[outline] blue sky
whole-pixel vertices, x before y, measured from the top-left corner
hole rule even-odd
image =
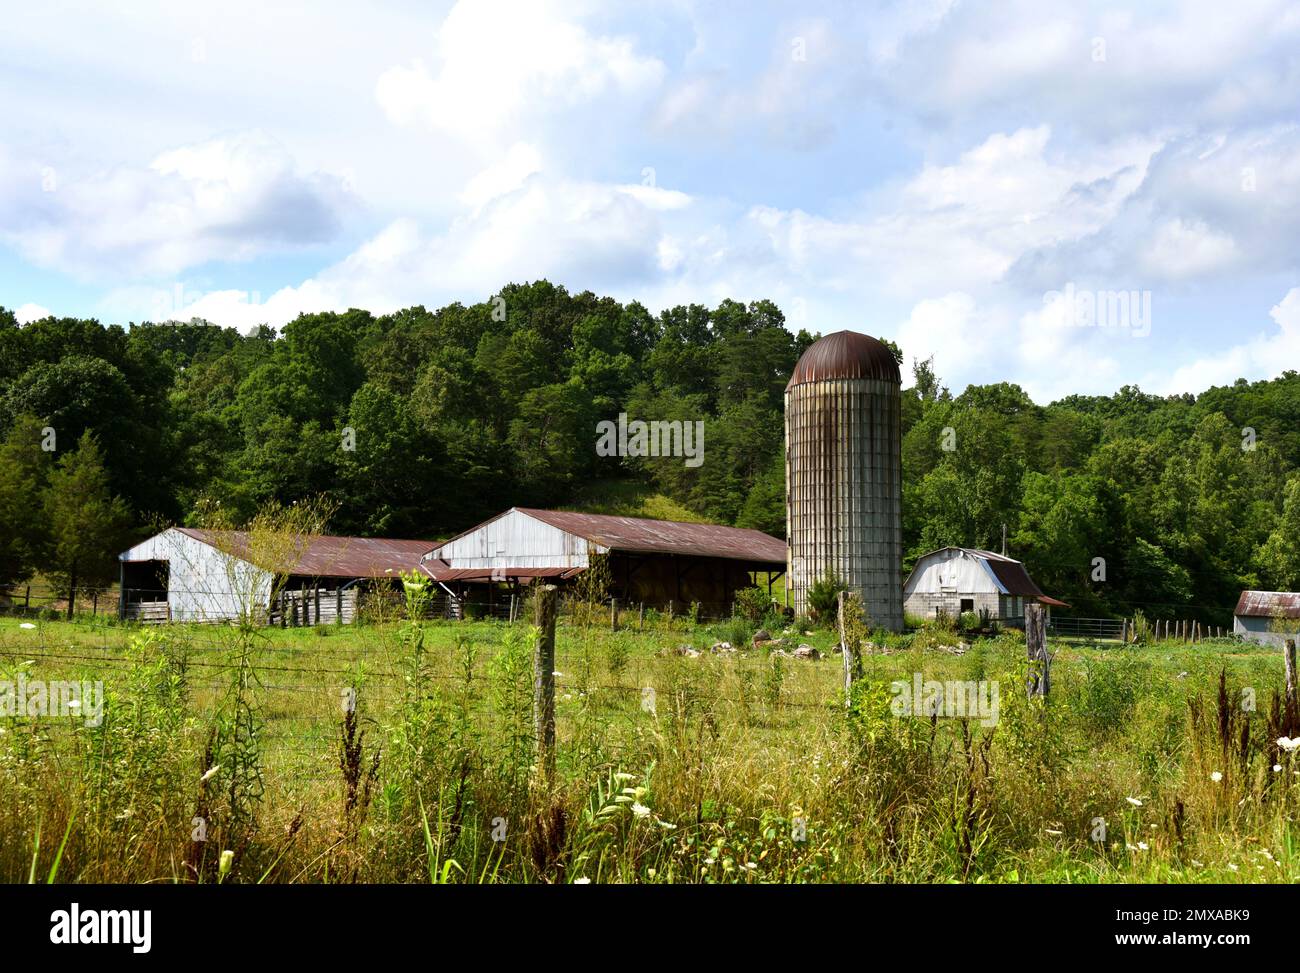
[[[659,308],[679,303],[773,298],[796,328],[860,330],[897,339],[910,359],[933,356],[946,384],[1015,380],[1038,401],[1136,384],[1158,393],[1195,392],[1239,378],[1268,378],[1300,362],[1300,6],[1277,2],[1143,4],[1022,2],[606,4],[580,2],[234,3],[217,8],[142,2],[121,13],[57,1],[7,12],[0,52],[0,299],[25,321],[49,312],[119,322],[198,316],[244,329],[314,310],[480,301],[507,282],[540,277]]]

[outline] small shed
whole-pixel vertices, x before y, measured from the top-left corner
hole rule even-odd
[[[306,624],[353,620],[359,583],[393,585],[403,571],[418,571],[420,557],[435,542],[334,536],[303,537],[282,555],[293,562],[287,565],[261,565],[247,533],[176,527],[163,531],[120,554],[120,617],[149,621],[230,621],[249,611],[271,618],[280,612]],[[276,606],[269,603],[274,586],[272,566],[280,572],[283,583]]]
[[[922,555],[904,585],[904,611],[912,615],[926,617],[944,614],[954,617],[964,612],[986,612],[991,617],[1011,624],[1022,624],[1027,604],[1036,602],[1045,606],[1049,617],[1052,607],[1068,607],[1065,603],[1044,594],[1030,577],[1022,562],[1004,555],[984,550],[959,547],[947,547]]]
[[[1300,602],[1300,593],[1287,592],[1243,590],[1234,611],[1234,633],[1252,641],[1281,647],[1287,638],[1300,640]]]
[[[729,614],[735,591],[759,583],[771,590],[772,582],[785,572],[786,542],[757,530],[706,524],[514,507],[429,550],[421,561],[425,572],[457,600],[467,593],[467,585],[503,583],[514,586],[542,579],[564,584],[589,568],[591,555],[609,555],[610,594],[625,604],[641,603],[655,607],[675,606],[676,611],[685,611],[691,603],[698,603],[704,616]]]

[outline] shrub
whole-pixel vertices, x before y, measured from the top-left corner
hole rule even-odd
[[[830,570],[824,575],[810,586],[807,593],[807,601],[812,617],[821,625],[831,625],[835,622],[839,592],[846,590],[846,585]]]
[[[756,622],[762,620],[770,611],[772,607],[772,601],[767,592],[755,586],[738,590],[735,594],[735,611],[738,616]]]

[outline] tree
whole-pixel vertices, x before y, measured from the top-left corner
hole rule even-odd
[[[1300,474],[1290,476],[1286,486],[1282,512],[1277,524],[1260,550],[1258,557],[1263,573],[1271,586],[1277,590],[1292,591],[1300,590]]]
[[[80,582],[104,587],[117,577],[116,556],[125,545],[131,522],[130,512],[122,499],[111,494],[100,448],[92,433],[83,434],[76,450],[63,456],[50,474],[44,497],[43,507],[48,524],[49,542],[42,567],[59,587],[69,591],[69,618],[73,609],[71,596]]]
[[[41,514],[42,492],[48,473],[50,454],[41,449],[42,422],[31,416],[19,416],[0,450],[0,585],[9,585],[27,579],[38,565],[46,541],[45,522]]]

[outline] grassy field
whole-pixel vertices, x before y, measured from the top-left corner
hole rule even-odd
[[[86,620],[34,622],[0,618],[0,681],[102,680],[107,699],[98,726],[82,714],[0,716],[0,881],[154,882],[801,882],[805,881],[1016,882],[1267,882],[1300,880],[1295,818],[1300,801],[1300,760],[1275,742],[1287,727],[1274,702],[1283,680],[1279,653],[1231,641],[1130,647],[1057,645],[1048,703],[1026,699],[1023,638],[1014,633],[967,643],[942,630],[883,638],[865,655],[851,710],[844,705],[841,663],[830,632],[788,632],[789,647],[812,644],[824,657],[806,660],[751,647],[754,624],[738,621],[705,626],[653,617],[644,632],[562,621],[557,638],[558,767],[550,782],[532,768],[532,629],[498,622],[398,622],[341,628],[264,630],[242,639],[237,628],[174,626],[147,629]],[[892,682],[921,680],[997,681],[997,720],[897,716]],[[710,651],[725,640],[740,651]]]

